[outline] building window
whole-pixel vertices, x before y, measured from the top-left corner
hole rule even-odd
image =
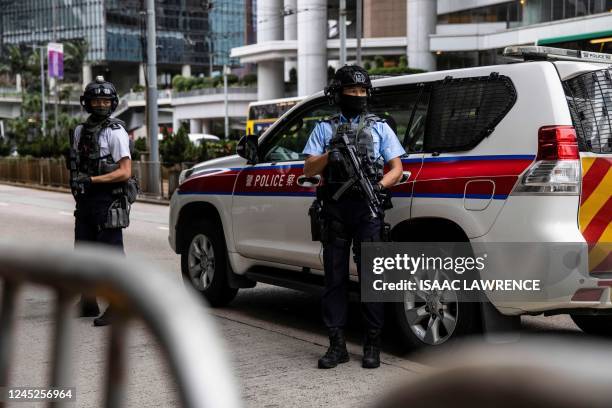
[[[560,20],[596,14],[612,11],[612,0],[515,0],[499,4],[444,14],[438,15],[438,24],[463,24],[486,23],[503,22],[510,28],[540,23],[550,21]]]

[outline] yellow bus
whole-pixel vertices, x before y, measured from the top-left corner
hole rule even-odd
[[[254,102],[249,104],[246,128],[246,135],[256,135],[261,133],[282,116],[282,115],[299,102],[305,98],[302,97],[294,97],[290,98],[285,98]]]

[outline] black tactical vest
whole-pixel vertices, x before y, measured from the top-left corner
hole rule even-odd
[[[123,121],[113,118],[109,118],[96,125],[92,125],[88,123],[83,123],[77,148],[79,157],[79,171],[93,177],[99,175],[109,173],[117,168],[111,154],[101,157],[100,152],[100,146],[99,139],[106,128],[117,129],[124,126]]]
[[[78,165],[79,172],[86,174],[91,177],[109,173],[117,169],[118,165],[113,159],[110,153],[101,157],[99,139],[106,128],[117,129],[124,126],[124,122],[118,119],[112,118],[108,118],[98,124],[84,123],[83,122],[77,148],[79,158]],[[91,186],[98,190],[111,191],[124,183],[96,183]]]
[[[383,164],[380,159],[376,159],[377,152],[374,151],[374,144],[372,130],[375,123],[382,120],[377,116],[373,114],[360,115],[360,120],[357,125],[349,121],[352,131],[349,135],[349,143],[355,145],[365,171],[373,185],[383,178]],[[328,199],[333,196],[338,189],[349,179],[349,176],[341,166],[330,164],[326,165],[323,176],[325,182],[324,195],[323,199]],[[341,124],[339,115],[335,115],[326,121],[331,124],[333,135],[329,145],[333,145],[333,140],[337,136],[338,130]],[[356,185],[352,189],[348,190],[346,195],[355,197],[359,194]]]

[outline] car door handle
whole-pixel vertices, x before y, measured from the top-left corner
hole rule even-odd
[[[403,171],[402,174],[402,176],[399,182],[395,184],[398,185],[406,184],[408,181],[411,175],[411,172],[409,171]]]
[[[316,176],[308,177],[307,177],[303,175],[299,176],[297,180],[297,184],[302,187],[316,187],[320,185],[321,181],[321,176],[317,175]]]

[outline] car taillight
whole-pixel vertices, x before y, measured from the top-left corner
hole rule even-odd
[[[547,126],[539,129],[538,136],[538,154],[536,160],[579,160],[579,153],[577,141],[576,132],[573,126]]]
[[[548,126],[540,128],[538,135],[538,153],[535,162],[526,170],[513,190],[513,194],[553,194],[578,195],[580,191],[580,166],[579,153],[575,129],[571,126]]]

